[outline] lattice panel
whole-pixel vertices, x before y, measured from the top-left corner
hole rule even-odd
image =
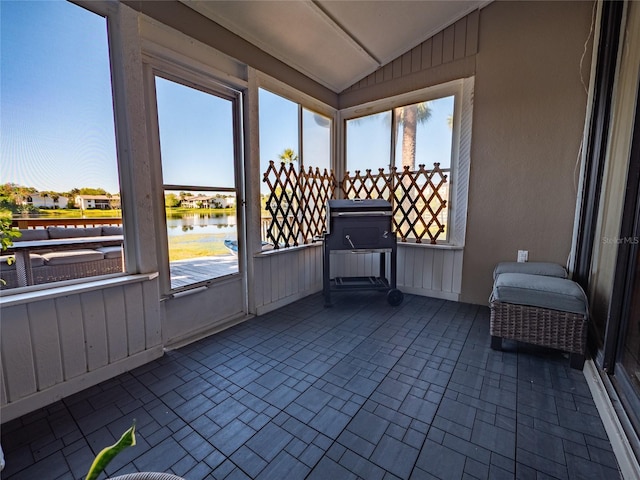
[[[319,169],[298,172],[293,164],[281,163],[279,167],[275,165],[275,161],[270,161],[268,169],[263,176],[263,180],[267,185],[270,192],[267,199],[266,209],[271,218],[266,233],[266,240],[274,245],[276,249],[286,247],[295,246],[313,241],[314,237],[321,236],[326,229],[326,208],[327,202],[333,195],[336,183],[333,173],[325,170],[322,174]]]
[[[378,174],[374,174],[368,169],[363,176],[360,171],[356,171],[354,176],[349,176],[349,171],[341,183],[345,198],[377,199],[381,198],[391,202],[393,207],[393,223],[400,240],[404,242],[409,238],[415,239],[416,243],[422,243],[423,238],[428,238],[431,244],[437,243],[438,238],[446,233],[447,207],[449,191],[447,169],[441,169],[439,163],[435,163],[433,169],[427,171],[424,165],[419,165],[418,171],[411,171],[407,165],[399,172],[394,166],[389,173],[385,174],[383,169],[378,169]]]

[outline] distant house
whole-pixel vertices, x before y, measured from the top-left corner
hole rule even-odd
[[[235,206],[235,198],[232,196],[225,197],[217,196],[211,196],[200,195],[187,197],[181,200],[181,207],[186,208],[227,208]]]
[[[60,208],[67,208],[68,202],[68,198],[61,196],[45,194],[36,192],[25,196],[21,203],[24,206],[32,206],[36,208],[51,208],[55,209]]]
[[[77,195],[74,200],[77,206],[78,207],[83,210],[94,209],[107,210],[120,208],[120,195]]]

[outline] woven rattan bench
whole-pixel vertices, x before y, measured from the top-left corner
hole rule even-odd
[[[578,284],[565,278],[525,273],[499,273],[496,277],[490,303],[491,314],[490,323],[491,347],[496,350],[502,349],[502,339],[509,339],[559,350],[570,353],[570,364],[572,368],[580,369],[584,366],[588,313],[586,296]]]

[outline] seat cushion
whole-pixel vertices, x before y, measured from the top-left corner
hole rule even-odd
[[[75,228],[53,227],[47,227],[47,230],[51,239],[73,238],[82,237],[93,237],[102,235],[102,227]]]
[[[500,262],[495,268],[493,274],[494,281],[500,273],[521,273],[528,274],[549,276],[561,278],[566,278],[568,277],[566,269],[563,266],[556,263],[546,262]]]
[[[79,250],[73,250],[52,252],[42,255],[47,265],[63,265],[101,260],[105,259],[103,253],[95,250],[87,249],[81,249]]]
[[[506,303],[524,305],[580,314],[587,314],[587,299],[581,287],[576,283],[570,280],[556,277],[519,273],[502,273],[496,279],[492,294],[492,300]]]
[[[45,229],[20,229],[21,236],[16,238],[11,239],[13,242],[26,241],[31,241],[48,240],[49,238],[48,231]]]
[[[16,268],[15,255],[2,255],[0,258],[0,270],[15,270]],[[41,255],[37,254],[30,254],[31,267],[38,267],[44,265],[44,259]],[[13,259],[11,265],[9,265],[8,261],[9,257]]]
[[[95,249],[103,254],[105,259],[109,259],[120,258],[122,257],[122,246],[108,246],[104,247],[97,248]]]
[[[121,226],[103,226],[101,227],[102,233],[102,235],[122,235],[123,233],[123,227]]]

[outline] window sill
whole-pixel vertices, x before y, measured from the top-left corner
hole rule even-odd
[[[30,287],[26,287],[0,292],[0,307],[8,307],[38,301],[61,297],[74,294],[78,294],[118,286],[152,280],[158,277],[158,272],[146,274],[121,275],[76,283],[52,286],[39,285],[40,288],[35,290]]]
[[[413,242],[398,242],[398,247],[402,247],[406,246],[412,248],[424,248],[442,250],[464,250],[464,245],[440,244],[420,243],[420,244]]]
[[[314,241],[316,242],[301,245],[283,248],[264,251],[253,254],[253,258],[259,258],[274,255],[283,254],[289,252],[295,251],[312,247],[316,248],[322,246],[323,242],[321,241]]]

